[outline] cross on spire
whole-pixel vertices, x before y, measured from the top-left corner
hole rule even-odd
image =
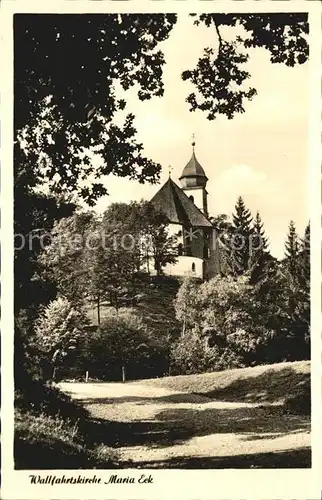
[[[169,178],[171,177],[171,173],[173,169],[174,168],[170,165],[168,166]]]

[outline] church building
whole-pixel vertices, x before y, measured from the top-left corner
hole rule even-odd
[[[192,145],[193,149],[191,158],[183,170],[179,179],[181,187],[174,182],[169,174],[168,179],[151,200],[154,207],[164,213],[169,222],[169,233],[176,236],[178,240],[178,257],[176,263],[167,265],[164,270],[166,274],[174,276],[192,276],[204,279],[210,278],[220,272],[219,257],[213,239],[213,227],[209,218],[207,200],[208,193],[206,187],[208,179],[203,168],[197,160],[195,152],[195,141]]]

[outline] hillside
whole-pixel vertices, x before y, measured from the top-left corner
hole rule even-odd
[[[164,277],[160,282],[145,283],[137,287],[137,291],[139,295],[139,299],[136,305],[131,305],[131,310],[143,319],[150,331],[160,335],[170,334],[173,337],[178,337],[180,330],[180,325],[175,316],[175,312],[173,303],[180,285],[178,280]],[[95,307],[89,303],[86,312],[92,324],[97,324],[97,315]],[[115,310],[107,301],[101,305],[101,319],[102,321],[111,309]]]

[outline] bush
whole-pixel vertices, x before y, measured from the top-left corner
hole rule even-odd
[[[259,295],[247,276],[235,278],[231,276],[226,277],[216,276],[216,277],[199,285],[191,280],[184,282],[178,293],[175,305],[177,318],[182,321],[186,332],[195,331],[200,339],[208,339],[209,346],[213,348],[211,356],[215,356],[215,366],[221,369],[228,369],[234,366],[252,366],[257,364],[284,361],[283,354],[280,349],[274,348],[280,345],[278,326],[267,310],[267,304],[263,304]]]
[[[167,369],[167,346],[163,345],[156,339],[148,333],[147,328],[140,317],[134,314],[132,310],[120,310],[120,313],[112,312],[106,317],[95,333],[87,337],[84,350],[84,368],[87,369],[92,376],[113,380],[121,380],[122,374],[122,366],[126,371],[126,379],[132,379],[150,377],[163,374]]]
[[[210,347],[206,338],[202,339],[194,332],[185,335],[172,347],[170,357],[170,369],[172,375],[185,375],[224,370],[243,366],[242,359],[234,354],[230,349],[221,349],[216,346]]]

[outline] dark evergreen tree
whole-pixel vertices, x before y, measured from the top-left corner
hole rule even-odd
[[[258,250],[263,252],[267,251],[268,247],[268,240],[265,234],[264,226],[263,225],[259,212],[257,211],[255,218],[253,222],[253,239],[256,243],[256,248],[257,246]]]
[[[298,260],[298,272],[297,276],[299,285],[299,289],[300,299],[298,303],[300,322],[304,325],[305,335],[305,340],[309,345],[310,329],[310,223],[307,224],[304,235],[300,242],[300,250]]]
[[[253,231],[252,224],[252,217],[250,212],[246,207],[241,195],[237,201],[235,207],[235,212],[233,215],[233,219],[232,236],[230,242],[230,247],[231,265],[233,273],[239,275],[243,274],[249,270],[251,265],[251,250],[250,248]]]
[[[305,229],[304,237],[301,239],[299,247],[299,259],[300,275],[302,278],[305,286],[309,285],[310,279],[310,224],[309,222]]]
[[[269,267],[275,260],[271,255],[268,250],[269,245],[268,243],[268,239],[266,236],[263,223],[258,210],[252,225],[253,232],[251,236],[251,245],[250,249],[251,257],[251,283],[255,284],[262,280]]]
[[[288,269],[293,276],[295,276],[297,271],[299,251],[299,238],[295,226],[294,221],[291,220],[289,225],[287,237],[285,244],[285,262]]]
[[[287,359],[292,360],[309,359],[310,355],[310,268],[309,261],[310,257],[309,240],[309,228],[306,228],[305,237],[301,240],[297,234],[294,222],[291,220],[285,246],[285,258],[280,264],[280,272],[282,288],[280,293],[276,300],[282,313],[280,321],[281,330],[286,341],[285,345],[286,349]]]

